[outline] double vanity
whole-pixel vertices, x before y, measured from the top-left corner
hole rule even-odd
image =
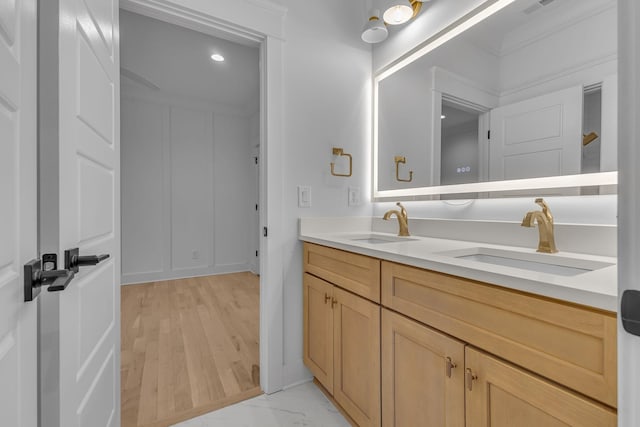
[[[615,226],[556,224],[543,199],[534,199],[541,209],[529,212],[518,222],[411,219],[411,234],[405,211],[401,206],[384,214],[384,219],[398,218],[398,225],[380,218],[301,218],[300,239],[304,241],[304,361],[317,380],[354,424],[361,426],[472,426],[493,427],[616,426],[617,397],[616,335],[617,287]],[[436,207],[464,205],[464,200],[530,196],[593,196],[614,194],[617,181],[617,4],[616,0],[510,1],[487,1],[439,33],[434,34],[388,64],[379,64],[373,76],[372,202],[433,200]]]
[[[423,236],[404,236],[376,231],[381,228],[381,220],[368,218],[302,219],[300,225],[300,238],[304,243],[304,362],[321,385],[354,424],[361,426],[616,426],[616,257],[567,252],[544,254],[530,248],[475,241],[453,240]],[[526,231],[514,223],[500,225],[515,232]],[[475,227],[490,229],[496,225],[476,223]]]

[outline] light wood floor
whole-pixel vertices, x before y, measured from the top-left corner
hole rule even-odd
[[[251,273],[232,274],[130,285],[121,287],[122,328],[121,373],[122,427],[163,427],[260,394],[259,377],[259,278]]]

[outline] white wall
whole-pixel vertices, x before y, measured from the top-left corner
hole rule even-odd
[[[402,73],[392,75],[380,82],[378,88],[378,190],[419,187],[433,185],[432,174],[432,148],[431,144],[432,122],[429,118],[433,116],[433,91],[430,69],[408,66]],[[394,156],[404,156],[407,164],[400,164],[401,178],[407,179],[410,170],[414,171],[412,182],[397,182],[396,176]]]
[[[564,7],[562,14],[554,17],[556,22],[545,15],[532,19],[530,23],[511,32],[506,38],[508,45],[504,46],[500,62],[500,79],[501,105],[507,104],[576,85],[589,85],[602,82],[604,77],[617,74],[617,9],[615,0],[572,0],[574,5],[569,4]],[[541,27],[545,33],[545,37],[539,37]],[[570,18],[562,18],[566,14],[570,14]]]
[[[247,270],[255,257],[253,245],[249,247],[249,231],[258,229],[249,226],[255,210],[251,194],[252,180],[249,117],[212,108],[204,103],[170,96],[159,91],[148,91],[123,78],[122,115],[122,222],[123,226],[122,247],[123,253],[122,280],[124,284]]]
[[[284,66],[284,178],[283,230],[285,234],[284,247],[284,384],[291,384],[309,376],[302,363],[302,244],[298,240],[298,218],[304,216],[328,216],[371,215],[370,195],[371,151],[370,147],[371,89],[371,48],[359,39],[366,12],[364,1],[327,0],[314,2],[287,0],[282,2],[288,9],[285,25]],[[350,179],[330,176],[331,146],[341,147],[353,155],[353,175]],[[312,208],[297,208],[297,185],[310,185],[312,189]],[[348,207],[348,186],[361,188],[362,206]]]

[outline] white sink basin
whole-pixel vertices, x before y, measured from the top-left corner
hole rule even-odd
[[[377,235],[363,235],[365,236],[351,237],[349,240],[356,242],[374,244],[394,243],[397,242],[413,241],[418,240],[413,238],[397,236]]]
[[[481,247],[477,247],[463,250],[443,252],[439,255],[445,255],[460,259],[526,270],[533,271],[562,276],[574,276],[607,267],[615,264],[605,262],[566,257],[555,254],[533,253],[521,252]]]

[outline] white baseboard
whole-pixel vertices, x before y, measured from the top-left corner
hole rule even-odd
[[[290,384],[289,384],[283,387],[283,390],[285,390],[293,388],[302,384],[305,384],[313,381],[313,377],[312,377]]]
[[[310,381],[313,377],[311,373],[306,367],[303,362],[302,357],[292,362],[285,364],[283,368],[283,389],[287,389],[306,382]]]
[[[146,273],[131,273],[123,274],[121,278],[121,285],[128,285],[167,280],[172,280],[185,278],[234,273],[247,271],[251,271],[249,263],[240,263],[238,264],[232,264],[201,268],[176,270],[170,271]]]

